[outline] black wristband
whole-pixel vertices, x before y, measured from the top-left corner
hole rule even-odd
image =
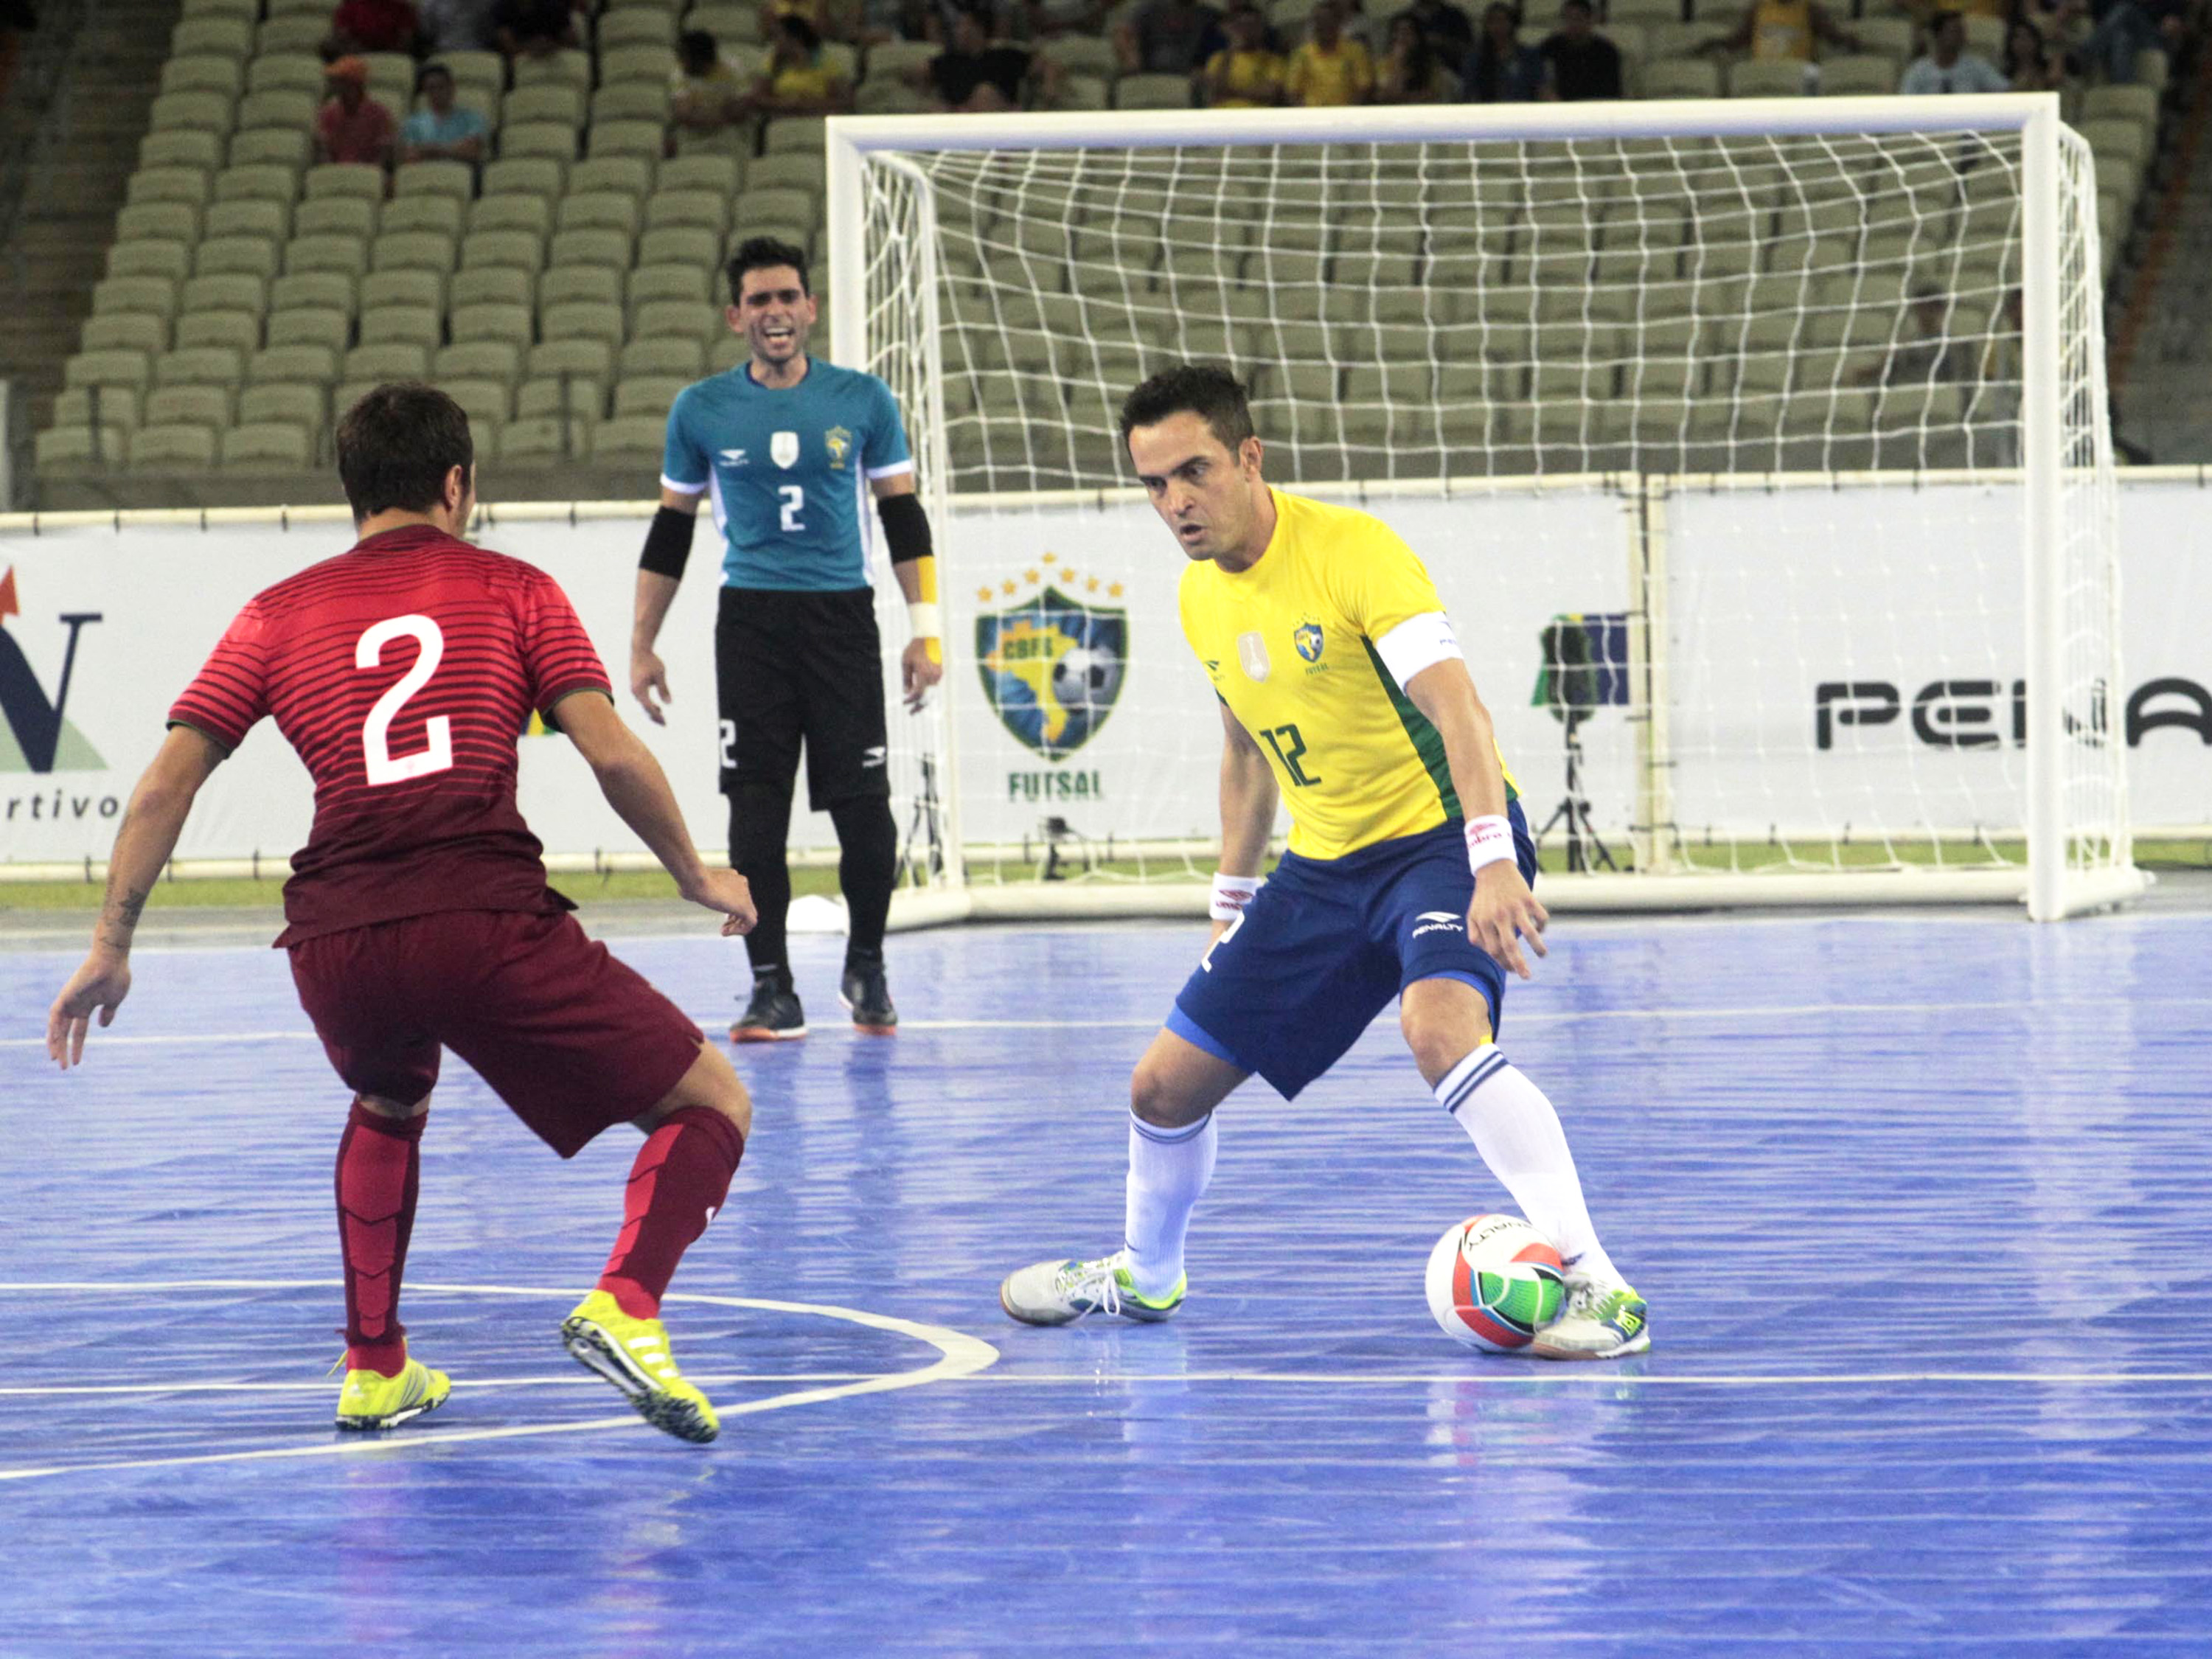
[[[665,506],[659,509],[651,523],[640,562],[641,569],[681,581],[690,554],[695,526],[695,514]]]
[[[878,498],[877,505],[891,562],[896,564],[934,556],[932,533],[927,514],[919,496],[912,492]]]

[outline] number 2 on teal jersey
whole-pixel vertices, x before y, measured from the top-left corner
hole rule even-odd
[[[805,528],[798,517],[805,507],[805,494],[803,485],[791,484],[779,487],[777,492],[783,501],[780,522],[781,531],[787,533],[803,533]]]

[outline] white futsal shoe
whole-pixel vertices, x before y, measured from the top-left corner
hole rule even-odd
[[[1064,1326],[1097,1311],[1143,1322],[1164,1322],[1178,1310],[1187,1294],[1187,1276],[1181,1276],[1163,1297],[1147,1297],[1138,1291],[1127,1265],[1127,1249],[1108,1256],[1087,1261],[1065,1260],[1040,1262],[1009,1274],[1001,1285],[1000,1299],[1003,1310],[1018,1322],[1037,1326]]]
[[[1623,1358],[1646,1351],[1650,1346],[1648,1304],[1625,1282],[1569,1276],[1565,1304],[1558,1318],[1538,1332],[1528,1349],[1534,1356],[1557,1360],[1604,1360]]]

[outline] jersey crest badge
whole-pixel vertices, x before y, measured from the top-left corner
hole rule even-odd
[[[1058,761],[1079,748],[1099,729],[1115,706],[1124,682],[1129,639],[1127,611],[1085,604],[1050,586],[1001,611],[976,617],[975,652],[988,700],[1005,726],[1018,741],[1048,761]]]
[[[1293,631],[1293,642],[1298,656],[1310,665],[1319,661],[1324,647],[1324,634],[1319,624],[1310,622],[1299,624]]]
[[[830,464],[832,470],[843,470],[851,452],[853,441],[851,432],[839,425],[828,429],[824,434],[824,444],[830,457]]]
[[[778,468],[789,469],[798,462],[800,453],[799,434],[793,431],[779,431],[773,434],[770,443],[770,457]]]
[[[1257,630],[1239,635],[1237,644],[1239,662],[1247,678],[1255,682],[1263,682],[1268,678],[1271,665],[1262,635]]]

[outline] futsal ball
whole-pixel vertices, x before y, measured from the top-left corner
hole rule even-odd
[[[1112,706],[1124,669],[1120,659],[1110,650],[1094,646],[1078,646],[1065,652],[1054,664],[1052,673],[1053,694],[1064,708],[1102,711]]]
[[[1565,1293],[1562,1262],[1556,1248],[1519,1217],[1485,1212],[1450,1227],[1440,1237],[1428,1261],[1425,1282],[1428,1304],[1439,1328],[1463,1345],[1490,1352],[1510,1352],[1527,1346],[1540,1328],[1558,1317]]]

